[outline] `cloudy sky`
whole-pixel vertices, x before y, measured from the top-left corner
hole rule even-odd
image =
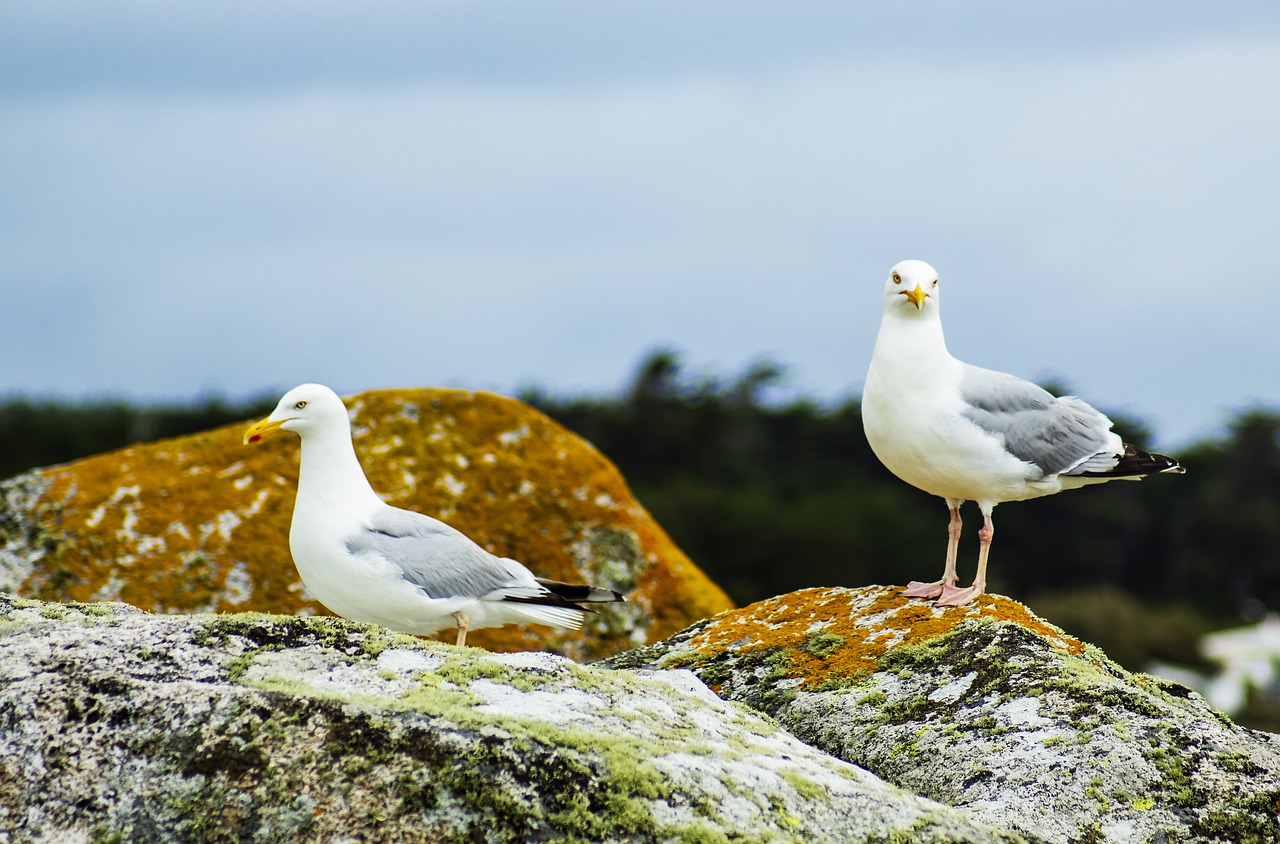
[[[940,269],[950,349],[968,361],[1066,385],[1099,407],[1144,419],[1167,449],[1216,433],[1237,409],[1280,405],[1280,272],[1280,5],[1257,2],[895,2],[378,2],[42,2],[0,4],[0,394],[186,399],[212,391],[239,398],[315,379],[346,393],[380,386],[449,385],[511,392],[532,384],[560,393],[617,391],[650,349],[675,347],[691,369],[731,375],[764,355],[789,367],[791,391],[833,400],[860,390],[878,324],[882,283],[893,262],[916,256]]]

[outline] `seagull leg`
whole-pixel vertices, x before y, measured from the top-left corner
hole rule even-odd
[[[939,581],[931,583],[912,581],[900,594],[910,597],[935,598],[943,594],[947,588],[954,588],[957,579],[956,568],[959,542],[962,526],[959,510],[962,501],[946,499],[950,512],[950,521],[948,527],[948,543],[945,568],[943,578]]]
[[[979,532],[980,548],[977,572],[973,585],[965,589],[957,589],[953,586],[944,589],[942,596],[935,602],[935,606],[956,607],[967,605],[985,592],[987,563],[990,546],[994,535],[994,530],[991,507],[983,506],[984,526]]]
[[[460,646],[464,646],[468,629],[469,620],[466,614],[460,610],[452,614],[457,622],[458,633],[456,645]]]

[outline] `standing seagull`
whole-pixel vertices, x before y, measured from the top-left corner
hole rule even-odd
[[[490,554],[462,533],[433,517],[386,505],[370,486],[354,452],[346,406],[329,387],[306,383],[285,394],[271,415],[246,430],[244,444],[255,443],[278,430],[293,431],[301,437],[301,466],[290,535],[291,552],[304,584],[327,608],[344,617],[412,634],[428,634],[452,625],[458,628],[457,645],[465,644],[467,630],[525,622],[579,629],[586,611],[579,603],[624,601],[617,591],[535,578],[520,562]]]
[[[1075,396],[1056,398],[1038,386],[1011,375],[973,366],[953,358],[946,349],[939,311],[938,273],[926,262],[911,259],[894,265],[884,289],[884,313],[865,383],[862,404],[864,430],[874,453],[891,472],[913,486],[945,499],[950,512],[946,563],[942,580],[932,583],[912,582],[902,594],[935,599],[938,606],[963,606],[985,591],[987,558],[994,533],[992,511],[999,502],[1029,499],[1115,479],[1135,480],[1156,472],[1184,473],[1177,461],[1124,444],[1107,417]],[[957,589],[956,560],[961,527],[959,506],[966,500],[976,500],[984,517],[976,578],[971,588]]]

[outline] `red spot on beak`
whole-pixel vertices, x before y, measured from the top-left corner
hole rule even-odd
[[[262,438],[261,435],[255,434],[249,438],[249,443],[255,443],[260,442]]]

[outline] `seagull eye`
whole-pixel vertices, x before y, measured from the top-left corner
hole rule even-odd
[[[938,284],[938,280],[936,279],[932,282],[932,286],[936,288]]]
[[[895,271],[892,275],[892,279],[895,284],[901,284],[901,276]]]
[[[305,400],[300,400],[294,405],[295,409],[302,410],[307,406],[308,402]]]

